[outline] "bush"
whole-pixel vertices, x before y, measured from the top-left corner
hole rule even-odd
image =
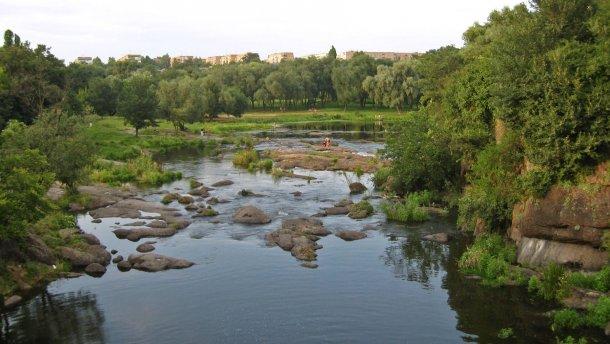
[[[506,244],[501,236],[497,234],[487,234],[479,237],[475,240],[474,244],[469,247],[459,259],[458,266],[463,273],[477,275],[483,278],[483,283],[490,286],[499,286],[511,280],[518,280],[520,276],[516,276],[510,268],[511,263],[515,261],[515,246]]]
[[[124,183],[133,182],[142,185],[161,185],[182,178],[181,172],[163,171],[161,167],[148,156],[141,156],[136,159],[130,160],[123,164],[119,164],[99,162],[95,165],[91,175],[93,181],[101,182],[116,186]]]
[[[259,158],[257,151],[250,149],[247,149],[236,152],[233,157],[233,164],[238,167],[249,168],[251,164],[258,162]]]
[[[382,203],[381,208],[386,215],[388,219],[401,222],[422,222],[429,219],[428,212],[421,208],[422,205],[429,205],[432,199],[432,195],[428,190],[421,192],[409,193],[403,202],[389,203]]]
[[[395,193],[402,194],[422,190],[443,191],[454,181],[459,174],[459,169],[455,159],[449,151],[447,139],[437,127],[431,122],[425,113],[414,113],[393,127],[387,139],[385,156],[392,161],[390,174],[395,178]],[[384,176],[385,172],[379,175],[379,183]]]
[[[392,171],[390,167],[382,167],[375,172],[372,179],[375,187],[380,188],[384,186],[388,180],[392,173]]]
[[[370,215],[374,212],[374,208],[373,207],[368,201],[364,200],[360,201],[360,202],[353,204],[348,207],[349,211],[348,215],[350,218],[361,219],[359,218],[364,218]]]
[[[551,327],[553,331],[557,331],[565,329],[569,329],[573,330],[585,325],[585,318],[575,310],[571,309],[562,309],[555,313],[553,317],[553,323]]]
[[[598,302],[587,310],[587,324],[594,327],[604,328],[610,320],[610,296],[603,296],[598,299]]]
[[[514,204],[519,200],[520,194],[518,182],[518,168],[522,162],[522,157],[519,153],[518,143],[515,135],[507,135],[500,144],[491,144],[478,154],[477,159],[468,178],[470,185],[466,187],[463,195],[458,202],[459,217],[458,224],[462,229],[474,230],[476,219],[482,219],[486,227],[502,233],[510,224]]]
[[[543,270],[541,278],[534,277],[530,278],[528,285],[528,290],[533,293],[547,300],[559,299],[565,296],[566,289],[563,285],[563,281],[565,272],[562,266],[552,263]]]
[[[513,336],[514,334],[514,332],[512,328],[502,328],[499,332],[497,336],[501,339],[508,339],[508,338]]]

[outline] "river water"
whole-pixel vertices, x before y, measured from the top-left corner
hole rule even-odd
[[[416,226],[388,223],[381,212],[359,222],[342,215],[322,218],[325,227],[334,232],[342,229],[367,230],[368,238],[348,243],[332,235],[321,238],[316,270],[305,268],[291,255],[277,247],[266,247],[263,234],[278,228],[283,219],[314,214],[348,195],[347,183],[359,178],[350,173],[294,170],[318,178],[310,183],[299,179],[274,180],[269,174],[248,172],[233,167],[229,153],[222,158],[171,157],[164,168],[182,171],[185,178],[159,188],[173,192],[188,191],[188,177],[194,177],[207,185],[222,179],[232,179],[236,184],[211,191],[211,195],[232,201],[214,206],[220,215],[213,218],[198,218],[187,228],[170,238],[156,239],[156,253],[187,259],[197,264],[187,269],[150,273],[137,271],[119,272],[112,263],[102,278],[84,277],[54,281],[44,291],[8,314],[9,329],[6,341],[23,343],[418,343],[499,342],[522,343],[546,343],[554,341],[543,305],[536,304],[519,288],[488,289],[466,279],[457,271],[456,262],[465,246],[464,240],[456,240],[446,245],[421,240],[421,236],[429,233],[455,231],[453,219],[435,219]],[[116,249],[125,257],[134,252],[138,243],[117,239],[110,230],[134,220],[111,218],[95,225],[87,214],[77,217],[81,228],[96,235],[109,249]],[[246,204],[253,204],[269,213],[274,220],[268,225],[249,226],[232,223],[231,217],[235,209]],[[356,139],[337,139],[339,144],[369,155],[383,146],[378,143],[363,141],[360,136]],[[259,144],[258,149],[301,145],[303,138],[277,135]],[[511,327],[515,335],[507,341],[497,338],[498,330]],[[159,202],[161,196],[156,189],[143,192],[143,198]],[[237,196],[238,191],[246,188],[263,195],[255,198]],[[372,190],[371,176],[365,174],[360,180]],[[377,210],[380,200],[368,192]],[[292,196],[293,191],[303,192],[301,197]]]

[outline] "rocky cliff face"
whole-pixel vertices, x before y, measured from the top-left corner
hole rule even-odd
[[[513,210],[512,225],[509,232],[510,236],[517,244],[517,250],[518,262],[523,265],[536,266],[545,265],[551,262],[582,268],[588,270],[598,270],[608,263],[608,255],[603,243],[610,234],[610,181],[608,168],[610,164],[606,163],[599,166],[595,174],[589,177],[583,185],[567,187],[555,185],[544,198],[540,199],[531,198],[516,205]]]

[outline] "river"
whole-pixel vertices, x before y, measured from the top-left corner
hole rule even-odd
[[[212,196],[229,199],[229,203],[213,206],[221,215],[211,218],[198,218],[188,227],[172,237],[157,239],[155,252],[192,261],[196,264],[188,269],[149,273],[139,271],[119,272],[113,263],[101,278],[84,277],[55,281],[39,294],[7,314],[9,324],[8,341],[23,343],[410,343],[504,342],[519,343],[546,343],[555,341],[545,313],[548,306],[534,303],[522,288],[513,287],[489,289],[463,277],[457,270],[456,262],[465,246],[465,239],[455,240],[448,245],[421,240],[421,236],[430,233],[455,231],[454,219],[436,218],[416,226],[387,222],[380,211],[365,220],[353,220],[344,215],[323,217],[324,226],[332,231],[367,228],[368,238],[348,243],[332,235],[321,238],[316,269],[304,268],[289,252],[265,245],[264,234],[278,228],[283,219],[314,214],[349,195],[347,183],[359,179],[351,173],[295,170],[296,173],[314,176],[317,180],[283,179],[279,181],[264,173],[250,173],[232,166],[230,153],[221,158],[174,156],[165,162],[165,168],[181,171],[185,178],[157,189],[142,191],[144,199],[160,201],[162,190],[187,192],[189,178],[193,177],[207,185],[222,179],[232,179],[236,184],[211,191]],[[134,252],[138,243],[117,239],[110,230],[132,219],[108,218],[97,224],[87,215],[80,215],[77,220],[81,228],[96,235],[110,249],[117,249],[124,257]],[[232,223],[231,217],[237,207],[252,203],[270,214],[274,221],[266,225],[251,226]],[[368,155],[383,147],[380,143],[362,140],[362,135],[350,139],[349,135],[336,140],[340,144]],[[282,134],[263,141],[257,149],[300,145],[304,136]],[[498,331],[511,327],[515,335],[508,340],[498,339]],[[248,189],[265,196],[253,198],[237,196],[240,189]],[[371,175],[364,174],[359,180],[372,189]],[[374,193],[369,193],[377,210],[380,201]],[[303,192],[301,197],[294,197],[293,191]],[[317,136],[330,135],[320,131]]]

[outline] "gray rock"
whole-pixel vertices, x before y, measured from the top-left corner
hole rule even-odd
[[[325,214],[328,215],[345,215],[349,213],[349,209],[346,205],[345,207],[333,207],[325,209]]]
[[[271,220],[269,216],[261,210],[253,206],[248,205],[237,210],[233,217],[234,222],[240,223],[251,224],[265,224],[271,222]]]
[[[115,254],[119,252],[115,249],[112,249],[111,252],[111,254]]]
[[[98,218],[99,219],[95,219],[90,222],[95,223],[98,224],[96,223],[101,223],[102,221],[102,220]]]
[[[188,192],[190,195],[195,196],[207,197],[209,194],[208,189],[204,187],[200,187],[196,189],[194,189]]]
[[[234,182],[230,180],[226,179],[227,180],[222,180],[214,183],[210,186],[217,187],[228,186],[233,184]]]
[[[307,268],[313,269],[318,268],[318,264],[317,264],[313,262],[304,262],[300,264],[302,265],[300,266]]]
[[[367,190],[366,186],[359,182],[354,182],[349,184],[350,193],[353,194],[358,194],[362,193]]]
[[[100,245],[100,240],[94,235],[89,233],[85,233],[81,235],[81,236],[87,244],[92,245]]]
[[[156,272],[165,270],[170,269],[180,269],[187,268],[195,264],[194,263],[183,259],[179,259],[161,255],[152,253],[146,253],[144,254],[135,254],[129,256],[128,261],[132,264],[132,268],[144,271],[151,272]]]
[[[175,228],[171,227],[165,228],[138,228],[130,229],[120,228],[113,231],[114,234],[120,239],[127,239],[134,242],[139,240],[142,238],[165,237],[173,236],[177,232]]]
[[[55,264],[56,260],[55,254],[53,252],[44,242],[43,240],[34,234],[28,234],[26,241],[27,243],[26,248],[26,252],[29,257],[39,262],[49,265]]]
[[[430,241],[438,242],[439,243],[447,243],[451,240],[451,236],[447,233],[436,233],[434,234],[424,235],[422,239]]]
[[[346,207],[354,203],[353,202],[353,201],[349,199],[345,198],[334,204],[335,207]]]
[[[17,295],[13,295],[9,297],[4,301],[4,308],[9,309],[14,307],[18,305],[23,300],[21,296]]]
[[[152,221],[146,225],[147,227],[154,228],[164,228],[168,227],[167,223],[165,221],[161,220],[154,220]]]
[[[115,263],[116,264],[124,260],[124,257],[121,255],[119,255],[117,256],[112,259],[112,263]]]
[[[132,265],[129,261],[125,260],[124,260],[117,264],[117,268],[121,271],[123,272],[131,270],[132,266]]]
[[[141,243],[138,247],[137,245],[136,251],[143,253],[150,252],[154,250],[155,250],[155,248],[151,243],[147,242],[142,244]]]
[[[344,230],[336,233],[335,235],[340,238],[346,241],[350,241],[359,240],[367,237],[367,235],[365,232],[349,230]]]
[[[93,263],[89,265],[85,268],[85,272],[90,275],[96,277],[98,277],[102,275],[106,272],[106,268],[102,265],[98,263]]]
[[[97,263],[101,265],[108,265],[111,259],[110,253],[105,250],[101,245],[90,245],[84,252],[80,250],[74,248],[68,247],[60,247],[59,250],[60,254],[64,259],[68,260],[73,267],[85,267],[93,263]]]
[[[146,225],[146,222],[142,221],[135,221],[137,222],[133,222],[122,225],[124,226],[142,226]]]

